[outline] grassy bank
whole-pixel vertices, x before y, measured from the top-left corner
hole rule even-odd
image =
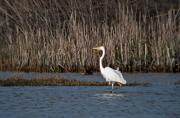
[[[41,0],[37,1],[33,0],[20,1],[12,0],[2,0],[0,6],[0,18],[1,22],[0,27],[0,70],[38,71],[56,71],[60,72],[67,71],[79,71],[98,70],[98,55],[92,51],[92,47],[103,45],[106,47],[106,57],[104,60],[104,65],[107,65],[120,68],[120,70],[128,72],[142,71],[167,72],[180,71],[180,42],[179,19],[179,11],[176,9],[167,9],[165,13],[163,12],[153,11],[153,13],[148,9],[143,9],[143,13],[140,9],[135,9],[134,5],[131,7],[129,2],[122,2],[114,0],[110,1],[99,1],[87,0],[83,1],[77,0],[62,1],[50,0]]]
[[[59,79],[54,78],[48,79],[31,79],[27,80],[29,79],[18,78],[14,77],[16,78],[12,78],[4,80],[0,80],[0,86],[109,86],[108,83],[109,82],[87,82],[76,80]],[[126,85],[124,86],[147,86],[151,84],[146,83],[140,83],[134,82],[136,83],[129,83]],[[116,82],[115,86],[119,86]]]

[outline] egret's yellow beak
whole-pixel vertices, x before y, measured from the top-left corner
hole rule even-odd
[[[95,50],[99,50],[99,47],[94,47],[96,48],[92,48]]]

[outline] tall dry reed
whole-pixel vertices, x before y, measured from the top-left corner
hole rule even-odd
[[[149,14],[144,14],[131,8],[126,4],[115,0],[109,1],[101,1],[87,0],[83,1],[79,0],[60,1],[54,0],[26,0],[22,2],[14,0],[2,0],[0,7],[0,44],[0,70],[11,69],[29,71],[72,71],[97,70],[99,66],[98,63],[99,55],[92,51],[92,47],[103,45],[106,47],[106,56],[104,60],[104,64],[115,67],[119,67],[123,71],[176,71],[180,71],[180,35],[178,17],[178,10],[169,10],[167,14],[153,16],[149,16]]]

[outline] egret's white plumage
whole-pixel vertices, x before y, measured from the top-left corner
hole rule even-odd
[[[105,54],[105,50],[104,46],[99,46],[101,47],[94,48],[92,49],[98,50],[102,50],[103,53],[101,57],[100,58],[100,69],[101,73],[106,80],[107,81],[110,83],[112,83],[112,88],[113,90],[114,83],[117,82],[121,83],[122,84],[126,84],[126,80],[124,79],[122,74],[119,70],[119,68],[116,69],[118,70],[115,70],[109,67],[105,67],[105,69],[102,64],[102,59],[104,58]]]

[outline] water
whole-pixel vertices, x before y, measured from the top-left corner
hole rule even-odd
[[[151,86],[146,86],[123,87],[115,89],[113,94],[110,91],[111,87],[105,86],[102,87],[98,86],[88,86],[77,87],[56,86],[36,87],[0,87],[0,118],[67,118],[74,117],[82,118],[80,117],[95,118],[93,117],[100,118],[180,118],[180,85],[174,85],[174,82],[180,80],[180,74],[173,74],[165,73],[161,74],[155,73],[137,73],[129,74],[125,73],[124,76],[128,82],[147,82],[151,83]],[[77,79],[85,81],[104,81],[98,72],[93,75],[84,76],[77,73],[63,73],[59,74],[55,73],[22,73],[17,76],[29,77],[26,79],[31,79],[36,77],[39,78],[43,76],[46,77],[56,76],[61,77],[72,79]],[[8,72],[0,72],[0,79],[11,77],[15,73]]]

